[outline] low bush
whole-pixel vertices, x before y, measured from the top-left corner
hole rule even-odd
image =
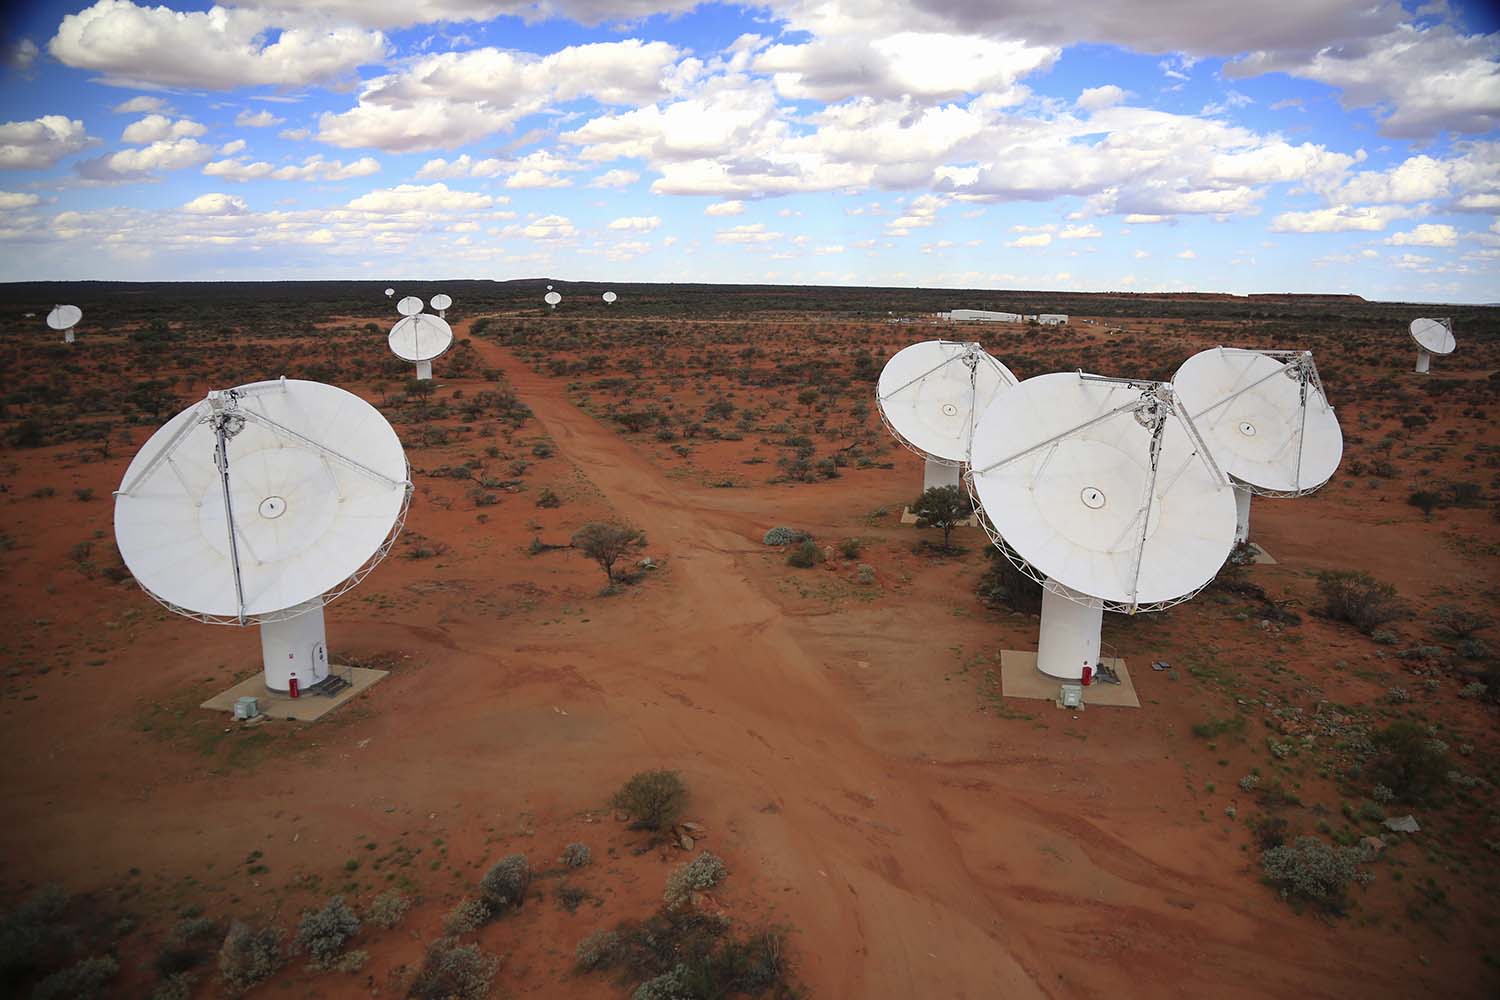
[[[1359,851],[1354,848],[1333,846],[1315,837],[1304,836],[1296,839],[1293,844],[1269,848],[1262,854],[1262,868],[1267,881],[1281,889],[1284,898],[1311,903],[1328,912],[1342,914],[1348,885],[1358,874]]]
[[[1431,737],[1425,725],[1410,721],[1399,721],[1374,734],[1372,739],[1374,753],[1362,768],[1362,775],[1372,783],[1388,788],[1393,799],[1410,803],[1422,803],[1445,786],[1448,767],[1446,746]]]
[[[461,945],[453,938],[443,938],[430,945],[423,963],[408,992],[408,997],[414,1000],[482,1000],[489,996],[491,984],[500,964],[499,959],[485,952],[477,944]]]
[[[481,879],[480,888],[485,902],[489,904],[493,914],[497,915],[507,909],[519,909],[523,904],[531,879],[529,864],[523,855],[513,854],[503,858],[490,868]]]
[[[119,973],[119,963],[111,956],[103,955],[86,958],[43,979],[34,987],[31,994],[32,1000],[89,1000],[103,995],[103,987]]]
[[[456,935],[475,932],[492,918],[491,908],[485,900],[474,898],[464,898],[445,915],[443,927],[446,934]]]
[[[976,594],[986,605],[996,608],[1004,607],[1026,614],[1040,614],[1042,599],[1042,590],[1039,584],[1015,565],[999,548],[992,546],[985,550],[990,562],[981,576],[976,588]]]
[[[328,966],[342,953],[344,946],[360,929],[360,922],[352,908],[345,902],[342,896],[333,896],[322,908],[304,911],[297,931],[296,940],[299,947],[308,951],[317,965]]]
[[[653,770],[637,773],[611,798],[611,806],[624,812],[631,818],[633,827],[657,831],[672,824],[680,816],[686,801],[687,791],[677,772],[666,770]]]
[[[219,953],[219,972],[226,990],[233,995],[239,995],[273,975],[284,963],[284,932],[279,928],[268,926],[257,929],[237,920],[231,923]]]
[[[806,532],[793,528],[781,526],[777,526],[768,530],[763,537],[763,544],[770,546],[781,546],[796,543],[811,538]]]
[[[806,539],[794,547],[787,553],[786,560],[787,564],[797,568],[810,568],[822,562],[824,558],[824,554],[821,548],[811,539]]]
[[[560,860],[565,867],[572,868],[578,868],[586,866],[591,863],[592,853],[588,846],[579,842],[569,844],[565,847]]]
[[[412,899],[396,889],[389,889],[377,896],[371,903],[368,915],[370,920],[382,927],[388,929],[394,928],[399,924],[411,907]]]
[[[616,931],[601,929],[593,932],[579,942],[575,950],[575,961],[580,968],[591,971],[607,968],[618,960],[620,949],[620,935]]]
[[[1349,623],[1368,635],[1379,626],[1402,616],[1404,610],[1392,585],[1378,581],[1365,572],[1343,571],[1326,571],[1318,575],[1318,588],[1324,600],[1324,612],[1332,619]]]
[[[721,882],[727,873],[722,860],[705,850],[699,856],[675,869],[668,877],[663,899],[669,908],[675,908],[687,901],[693,893],[709,889]]]

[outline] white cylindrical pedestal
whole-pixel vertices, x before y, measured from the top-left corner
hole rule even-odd
[[[1090,607],[1056,593],[1048,587],[1043,587],[1040,631],[1038,644],[1037,667],[1040,672],[1057,679],[1076,681],[1081,679],[1084,664],[1094,665],[1099,662],[1103,611],[1102,606]]]
[[[934,488],[948,486],[960,486],[960,467],[942,464],[929,458],[924,461],[924,480],[923,491]]]
[[[432,376],[432,360],[416,361],[416,378],[419,380],[431,380]]]
[[[328,676],[329,668],[326,650],[326,633],[324,613],[320,597],[313,609],[290,619],[260,624],[265,684],[274,692],[287,692],[291,675],[295,673],[301,689],[305,690]]]
[[[1414,370],[1418,373],[1429,373],[1431,355],[1427,350],[1419,348],[1416,364]]]
[[[1249,524],[1252,494],[1249,489],[1238,483],[1232,483],[1236,508],[1236,527],[1235,540],[1236,544],[1243,543],[1249,540]]]
[[[64,342],[70,344],[75,342],[74,333],[73,328],[69,328],[64,331]]]
[[[439,318],[445,318],[445,314],[446,310],[444,309],[440,309],[436,312]]]

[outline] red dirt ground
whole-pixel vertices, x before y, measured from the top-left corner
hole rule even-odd
[[[399,996],[446,912],[498,856],[518,851],[546,869],[570,840],[590,844],[596,863],[568,880],[597,897],[570,914],[549,897],[559,878],[538,881],[523,912],[482,929],[476,940],[503,959],[495,994],[566,998],[621,994],[608,978],[573,972],[572,947],[591,930],[651,911],[681,850],[649,849],[604,804],[636,770],[679,769],[692,793],[689,810],[731,872],[712,904],[746,927],[784,925],[797,978],[814,997],[1492,997],[1494,855],[1474,846],[1497,833],[1494,811],[1471,830],[1433,816],[1429,833],[1390,848],[1347,919],[1298,914],[1262,883],[1246,820],[1257,807],[1235,782],[1253,768],[1272,770],[1260,705],[1375,704],[1396,684],[1477,748],[1467,769],[1493,768],[1495,709],[1457,698],[1454,680],[1433,692],[1365,636],[1309,615],[1315,569],[1366,569],[1417,603],[1494,604],[1498,531],[1488,509],[1447,510],[1429,524],[1396,493],[1352,477],[1302,501],[1256,501],[1255,536],[1282,564],[1249,572],[1273,595],[1303,601],[1304,625],[1277,633],[1213,592],[1162,615],[1106,621],[1105,636],[1129,662],[1144,708],[1063,713],[1042,702],[1001,701],[992,684],[999,648],[1033,648],[1036,619],[987,610],[973,596],[984,535],[960,530],[968,555],[938,560],[912,553],[915,530],[894,523],[920,482],[920,460],[903,451],[832,481],[710,489],[703,480],[739,468],[745,444],[696,442],[690,463],[577,409],[567,379],[538,374],[496,341],[475,336],[471,347],[534,412],[515,441],[551,440],[523,492],[477,512],[458,483],[420,476],[407,529],[448,549],[426,560],[394,556],[327,613],[333,653],[393,669],[387,680],[322,723],[241,730],[196,703],[259,665],[256,632],[204,626],[166,613],[132,585],[87,575],[62,555],[95,530],[109,549],[110,504],[71,499],[80,486],[104,499],[150,428],[138,427],[109,460],[81,462],[69,446],[9,453],[8,533],[23,542],[0,557],[9,675],[0,738],[9,822],[0,825],[0,868],[10,895],[51,879],[144,921],[122,945],[124,995],[149,993],[151,957],[180,905],[293,925],[300,910],[342,890],[360,907],[388,884],[410,885],[424,900],[400,928],[360,935],[372,959],[360,974],[312,973],[299,958],[277,980],[301,996]],[[598,597],[599,569],[568,550],[526,554],[532,536],[561,544],[579,525],[608,516],[643,528],[661,568],[615,597]],[[797,525],[827,542],[858,536],[880,585],[857,585],[853,559],[794,571],[760,537],[771,524]],[[1338,826],[1341,791],[1309,762],[1286,771],[1300,791],[1292,830],[1309,832],[1323,807]],[[1191,726],[1243,711],[1251,732],[1209,744]],[[1446,903],[1413,913],[1420,878],[1440,878]],[[456,446],[412,448],[419,471],[458,459]],[[1349,434],[1361,415],[1388,417],[1353,402],[1340,409]],[[564,498],[557,510],[532,506],[542,485]],[[1404,622],[1401,638],[1422,642],[1419,622]],[[1171,677],[1148,669],[1159,658],[1179,666]]]

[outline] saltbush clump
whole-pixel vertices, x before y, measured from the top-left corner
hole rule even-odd
[[[685,966],[679,964],[669,971],[644,982],[633,992],[631,1000],[689,1000],[693,996],[688,985],[688,971]]]
[[[496,915],[506,909],[518,909],[523,905],[531,877],[529,865],[524,855],[514,854],[503,858],[487,871],[479,884],[485,901]]]
[[[376,897],[372,902],[369,909],[369,917],[373,922],[386,929],[392,929],[399,924],[412,905],[412,899],[396,889],[388,889]]]
[[[499,959],[483,951],[475,944],[461,945],[453,938],[443,938],[430,945],[423,965],[407,994],[414,1000],[482,1000],[489,995],[491,983],[500,963]]]
[[[592,855],[590,848],[581,842],[569,843],[565,848],[561,857],[561,863],[567,868],[578,868],[586,866],[591,863]]]
[[[1296,839],[1292,844],[1269,848],[1262,854],[1262,865],[1266,879],[1281,889],[1283,897],[1312,903],[1331,913],[1342,913],[1347,885],[1356,878],[1360,853],[1357,849],[1334,847],[1315,837],[1304,836]]]
[[[593,932],[579,942],[575,951],[575,959],[578,966],[586,970],[596,970],[608,967],[615,962],[619,955],[621,940],[619,932],[601,929]]]
[[[112,956],[105,955],[86,958],[45,978],[38,983],[31,993],[32,1000],[87,1000],[100,996],[103,986],[116,976],[119,970],[118,962]]]
[[[352,908],[345,902],[342,896],[333,896],[322,909],[304,911],[298,929],[296,939],[298,946],[307,950],[317,965],[326,966],[338,958],[348,940],[359,932],[360,922]]]
[[[465,898],[446,914],[443,925],[445,933],[452,935],[472,933],[489,921],[492,915],[490,906],[484,899]]]
[[[768,530],[763,537],[763,544],[770,546],[781,546],[800,542],[810,537],[807,533],[793,528],[782,526],[777,526]]]
[[[686,789],[676,771],[662,770],[638,772],[611,799],[612,806],[625,812],[631,819],[634,827],[656,831],[672,824],[682,812],[686,798]]]
[[[271,926],[255,929],[243,922],[237,920],[232,922],[220,950],[219,963],[220,974],[225,986],[231,994],[238,995],[268,978],[280,968],[284,961],[283,946],[285,935],[281,929]]]
[[[720,883],[727,873],[722,860],[706,850],[691,861],[675,869],[669,876],[664,894],[664,900],[669,908],[675,908],[688,900],[692,893],[706,890]]]
[[[805,539],[789,551],[786,557],[787,564],[797,568],[811,568],[824,560],[824,554],[821,548],[811,539]]]
[[[1411,721],[1399,721],[1374,734],[1372,741],[1375,753],[1362,769],[1365,777],[1390,791],[1395,799],[1405,802],[1421,802],[1445,786],[1448,767],[1446,760],[1447,746],[1433,739],[1425,726]]]

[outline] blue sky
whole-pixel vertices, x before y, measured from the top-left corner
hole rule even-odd
[[[251,0],[234,7],[73,2],[26,7],[7,24],[0,92],[0,279],[512,278],[813,283],[1135,290],[1353,292],[1373,299],[1500,301],[1500,26],[1488,5],[1350,3],[1345,0],[1133,0],[1074,7],[1038,0],[777,0],[747,7],[674,0]]]

